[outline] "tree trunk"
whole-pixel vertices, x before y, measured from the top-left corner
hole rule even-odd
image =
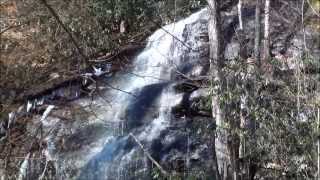
[[[241,129],[239,136],[240,143],[239,145],[238,160],[244,158],[246,151],[246,145],[244,133],[245,128],[246,120],[245,114],[247,109],[247,94],[245,94],[241,96],[240,113],[240,131]],[[243,43],[244,41],[243,23],[242,18],[242,0],[239,0],[238,4],[238,8],[239,28],[239,32],[238,34],[240,46],[240,53],[239,55],[242,60],[246,58],[244,54],[244,47],[245,47]],[[241,173],[241,178],[240,177],[239,179],[237,174],[234,175],[234,180],[241,179],[243,179],[244,177],[242,175],[244,173]],[[239,164],[239,171],[243,169],[245,169],[244,166]],[[244,87],[243,87],[244,89],[246,88]]]
[[[256,0],[255,19],[255,32],[254,53],[254,57],[255,61],[257,64],[258,68],[260,68],[262,64],[261,63],[261,51],[260,53],[261,47],[261,7],[262,3],[260,2],[263,0]],[[245,161],[246,159],[245,165],[247,168],[247,172],[248,174],[247,179],[254,179],[256,171],[257,171],[256,159],[255,154],[246,154],[246,156]],[[256,144],[255,139],[256,139],[255,135],[256,127],[256,123],[255,119],[247,119],[246,122],[248,122],[248,126],[247,130],[250,134],[248,138],[249,138],[251,143],[249,144],[245,143],[245,147],[255,147]],[[252,92],[250,91],[248,95],[249,95],[249,97]]]
[[[270,57],[270,36],[269,38],[270,30],[270,0],[266,0],[265,3],[265,8],[264,15],[265,13],[264,26],[264,57],[264,62],[268,61]]]
[[[239,56],[241,60],[243,60],[247,58],[247,54],[245,42],[245,36],[243,27],[242,10],[242,0],[239,0],[237,7],[238,7],[238,15],[239,25],[239,29],[237,33],[238,40],[240,45],[240,49]]]
[[[216,159],[213,161],[217,162],[216,167],[213,167],[217,175],[216,179],[221,179],[219,173],[224,180],[227,175],[228,170],[227,168],[230,163],[230,161],[227,155],[226,134],[223,128],[220,132],[220,127],[223,127],[224,122],[224,113],[219,101],[219,90],[221,88],[223,81],[223,76],[221,71],[223,64],[223,57],[221,37],[221,19],[219,9],[220,0],[207,0],[209,7],[209,19],[208,28],[210,44],[210,65],[213,91],[212,96],[212,114],[214,122],[218,128],[220,133],[215,139],[214,146],[214,150],[216,154]]]
[[[255,20],[255,36],[254,53],[254,57],[256,61],[258,66],[260,67],[261,63],[260,57],[261,39],[261,10],[260,8],[261,4],[261,0],[256,0]]]
[[[242,15],[242,0],[239,0],[238,5],[238,12],[239,26],[240,30],[243,30],[243,26]]]

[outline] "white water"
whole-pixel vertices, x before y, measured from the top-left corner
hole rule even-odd
[[[18,180],[23,180],[26,176],[29,163],[30,153],[28,153],[21,165],[19,171],[19,175]]]
[[[120,75],[119,80],[112,84],[116,88],[121,89],[121,91],[112,89],[113,93],[107,92],[104,98],[110,100],[111,108],[102,98],[98,98],[93,101],[86,99],[79,100],[77,103],[82,106],[90,105],[91,109],[95,111],[95,115],[86,120],[88,125],[96,123],[121,124],[119,134],[108,133],[102,138],[98,140],[89,147],[82,147],[78,152],[70,153],[61,157],[60,162],[58,156],[57,163],[59,168],[57,174],[62,175],[67,174],[68,169],[73,165],[81,170],[78,179],[108,179],[108,164],[118,163],[114,171],[119,173],[119,179],[121,179],[122,173],[126,171],[125,167],[132,159],[136,152],[141,151],[139,146],[134,147],[126,152],[123,149],[123,142],[131,138],[125,134],[132,133],[143,144],[149,144],[155,139],[159,137],[161,132],[170,126],[171,116],[171,108],[182,102],[182,94],[176,93],[173,88],[174,83],[172,81],[177,69],[185,64],[183,56],[185,52],[190,51],[190,48],[197,49],[199,45],[196,41],[189,44],[185,44],[186,25],[195,23],[206,15],[206,10],[202,10],[178,22],[166,26],[158,30],[148,38],[148,42],[145,50],[136,57],[132,65],[132,69],[128,74]],[[59,122],[46,120],[51,110],[53,110],[54,106],[50,106],[43,114],[41,121],[45,127]],[[50,148],[52,144],[48,144],[49,149],[43,152],[49,161],[55,159],[51,156],[60,152],[52,152],[55,148]],[[157,116],[151,115],[138,115],[137,118],[129,117],[134,114],[136,109],[146,114],[156,112]],[[125,123],[128,119],[134,123],[133,127],[125,127]],[[24,175],[25,163],[21,165],[21,174]],[[27,109],[29,112],[32,108],[32,103],[28,102]],[[47,142],[53,142],[54,137],[48,136]],[[192,30],[192,32],[187,32],[196,34],[197,30]],[[143,110],[143,105],[147,105],[145,112]],[[93,176],[84,177],[91,173],[93,174]],[[100,73],[100,69],[96,69],[96,73]],[[137,120],[140,125],[135,125]],[[127,110],[129,110],[129,114],[125,114]],[[195,54],[194,59],[198,59]]]
[[[135,104],[131,107],[131,103],[135,101],[139,101],[139,98],[144,98],[144,94],[140,97],[140,91],[145,93],[152,90],[142,91],[147,87],[160,85],[161,90],[160,94],[155,93],[151,95],[147,93],[145,96],[149,96],[156,101],[150,105],[158,112],[158,116],[152,119],[147,119],[148,123],[144,124],[133,133],[138,140],[145,144],[159,137],[160,133],[170,125],[171,115],[171,108],[182,102],[182,94],[175,93],[170,82],[177,68],[184,64],[183,59],[183,53],[189,50],[198,48],[198,44],[184,44],[184,34],[188,24],[196,23],[201,17],[206,16],[206,10],[204,9],[178,22],[166,26],[158,30],[148,38],[148,42],[145,50],[136,57],[133,63],[133,67],[129,77],[125,78],[120,82],[116,86],[123,91],[117,91],[112,97],[111,104],[113,108],[105,113],[103,109],[97,113],[99,118],[114,122],[124,122],[123,118],[125,113],[125,109],[136,108],[136,106],[144,106],[140,104]],[[136,151],[140,149],[138,145],[136,149],[132,149],[128,152],[123,154],[119,152],[114,153],[104,152],[109,148],[114,149],[115,139],[103,145],[99,153],[95,155],[92,153],[97,153],[97,149],[89,155],[94,160],[89,160],[95,164],[101,164],[103,160],[99,160],[111,156],[116,156],[118,166],[112,171],[119,173],[125,171],[125,165],[129,163],[131,158],[136,155]],[[90,166],[84,169],[86,170],[81,174],[86,175],[92,171],[98,172],[101,174],[86,178],[100,178],[104,176],[109,176],[107,172],[100,172],[106,170],[98,170]],[[142,119],[134,119],[134,121],[142,121]],[[120,130],[122,135],[127,134]],[[148,101],[148,98],[142,101]],[[107,165],[98,165],[102,167]],[[81,175],[80,179],[85,177]],[[125,137],[129,139],[131,137]]]
[[[175,69],[185,62],[181,61],[183,52],[190,47],[182,43],[183,39],[183,33],[187,24],[191,24],[196,22],[200,17],[204,15],[206,10],[205,9],[191,15],[187,18],[175,23],[167,25],[153,33],[148,39],[147,45],[145,49],[142,53],[137,56],[133,64],[134,68],[132,74],[134,74],[128,81],[128,86],[124,88],[126,92],[132,92],[136,89],[142,88],[142,87],[153,84],[168,81],[170,81],[171,75],[175,73]],[[175,94],[172,90],[173,89],[169,89],[162,93],[159,101],[159,105],[161,109],[161,113],[160,117],[153,122],[151,126],[156,126],[154,127],[160,130],[162,125],[167,124],[163,122],[169,119],[161,116],[165,116],[167,110],[174,106],[178,103],[181,98],[180,96]],[[118,95],[120,99],[125,101],[127,100],[120,97],[125,97],[121,91]],[[151,131],[156,133],[157,131]]]
[[[97,114],[101,119],[106,119],[106,121],[117,122],[121,123],[128,121],[127,114],[130,121],[141,121],[142,125],[129,127],[129,132],[133,134],[141,143],[146,145],[150,142],[159,137],[160,133],[170,125],[171,117],[171,108],[182,102],[182,95],[175,92],[171,84],[172,78],[178,68],[186,63],[183,58],[184,53],[189,50],[198,48],[198,44],[184,44],[184,37],[187,25],[195,23],[201,18],[206,15],[206,10],[202,10],[178,22],[166,26],[158,30],[148,38],[148,42],[145,50],[138,55],[133,62],[132,69],[128,77],[124,78],[115,86],[123,91],[117,91],[111,96],[112,100],[110,104],[113,106],[108,110],[101,109]],[[84,176],[88,174],[92,171],[98,172],[99,175],[93,175],[93,177],[85,177],[91,179],[100,178],[104,176],[109,176],[106,170],[97,170],[95,164],[100,164],[99,166],[107,166],[100,163],[106,163],[104,159],[115,158],[118,164],[113,171],[117,173],[125,171],[125,167],[141,148],[138,146],[128,152],[113,152],[114,148],[120,145],[122,140],[117,141],[114,137],[113,140],[108,142],[102,146],[99,154],[96,149],[90,153],[90,164],[80,176]],[[147,106],[152,109],[147,109],[145,113],[151,111],[157,112],[157,117],[142,116],[137,119],[129,116],[135,116],[135,113],[131,114],[126,112],[128,109],[133,111],[137,110],[139,111],[143,109],[144,103],[150,101],[155,101]],[[128,134],[124,130],[120,130],[122,136]],[[134,101],[141,101],[143,102],[135,104]],[[129,136],[123,136],[127,139],[132,138]],[[110,135],[105,139],[110,139]],[[119,127],[124,128],[123,124]]]

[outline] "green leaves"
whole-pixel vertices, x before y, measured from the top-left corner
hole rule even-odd
[[[226,114],[224,123],[219,128],[227,129],[231,135],[238,136],[245,139],[248,150],[244,156],[257,157],[253,159],[262,166],[269,163],[274,164],[281,162],[281,166],[288,171],[287,173],[295,177],[312,177],[312,172],[314,172],[315,162],[312,160],[315,155],[315,151],[314,143],[318,137],[316,125],[316,114],[313,109],[318,105],[312,102],[314,91],[306,91],[307,87],[301,88],[298,92],[297,85],[297,80],[303,78],[304,82],[298,82],[304,85],[314,81],[312,77],[301,73],[303,77],[288,78],[289,75],[280,77],[274,77],[269,84],[265,84],[265,76],[257,71],[252,74],[247,74],[247,66],[243,65],[240,60],[233,62],[228,62],[223,70],[226,72],[226,84],[222,85],[218,94],[220,103]],[[254,122],[251,128],[249,124],[239,128],[236,124],[240,122],[240,118],[244,118],[247,124]],[[305,64],[316,62],[307,57],[304,58]],[[244,109],[240,108],[243,102],[240,98],[244,96],[247,98],[244,105]],[[272,64],[276,68],[282,65],[276,62]],[[297,94],[299,91],[299,105],[297,102]],[[252,129],[254,129],[254,134],[252,134]],[[239,116],[242,112],[243,117]],[[305,169],[301,170],[303,165]],[[278,176],[273,174],[273,177]]]

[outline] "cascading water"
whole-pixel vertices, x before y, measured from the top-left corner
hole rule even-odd
[[[208,68],[201,63],[207,63],[206,44],[206,40],[201,40],[201,33],[207,32],[207,11],[204,9],[178,22],[163,27],[149,37],[147,46],[135,59],[129,72],[117,74],[112,80],[106,79],[106,88],[110,88],[104,94],[94,100],[83,98],[73,103],[88,108],[95,113],[77,121],[77,126],[70,128],[68,124],[63,124],[56,120],[52,120],[58,127],[50,137],[50,148],[55,140],[54,136],[61,137],[67,131],[71,131],[73,136],[63,141],[65,152],[52,152],[53,147],[46,156],[55,163],[55,176],[60,179],[128,179],[136,177],[142,179],[149,178],[152,170],[152,164],[132,136],[143,145],[143,149],[147,151],[154,147],[154,140],[159,138],[162,132],[173,126],[171,122],[173,116],[171,112],[172,108],[182,103],[184,99],[184,94],[176,92],[174,87],[180,74],[184,74],[188,76],[199,76]],[[74,141],[79,144],[78,149],[73,150]],[[173,139],[167,136],[167,142]],[[162,158],[157,154],[155,159]],[[80,134],[75,130],[80,128]],[[51,122],[49,117],[48,122]]]
[[[148,43],[144,51],[137,56],[133,64],[133,70],[129,73],[129,77],[124,79],[119,88],[124,91],[117,92],[114,99],[110,104],[118,104],[122,107],[115,106],[113,112],[112,121],[116,121],[120,122],[120,127],[125,129],[125,134],[132,133],[142,144],[147,144],[159,136],[161,131],[165,129],[170,125],[171,113],[171,108],[179,104],[182,100],[182,94],[178,94],[174,92],[171,82],[175,72],[187,62],[183,62],[183,53],[193,47],[191,47],[183,42],[186,25],[194,23],[201,17],[205,15],[205,9],[185,19],[173,24],[168,25],[158,30],[148,39]],[[132,176],[131,172],[124,172],[130,170],[129,166],[137,154],[143,155],[138,145],[134,144],[128,135],[115,138],[104,145],[103,150],[91,158],[82,171],[78,179],[112,179],[116,176],[121,179],[126,179],[127,176]],[[147,170],[148,166],[143,162],[142,166]]]

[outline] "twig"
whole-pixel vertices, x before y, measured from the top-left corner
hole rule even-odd
[[[171,33],[167,30],[162,27],[161,25],[150,18],[150,21],[153,23],[166,33],[168,34],[178,41],[184,46],[189,49],[195,51],[195,50],[180,39]]]
[[[157,167],[161,172],[162,173],[165,175],[169,175],[168,174],[161,166],[150,154],[147,150],[145,150],[143,146],[139,140],[131,133],[128,135],[131,136],[136,142],[140,147],[146,155]]]
[[[29,160],[37,160],[41,161],[47,159],[45,157],[41,158],[31,158],[30,156]],[[24,159],[27,157],[10,157],[10,159]],[[1,157],[0,159],[2,159]]]
[[[307,2],[312,10],[316,16],[320,17],[320,14],[315,10],[310,2],[310,0],[307,0]]]
[[[43,171],[40,177],[39,176],[39,180],[42,180],[44,178],[46,170],[47,170],[48,161],[46,160],[45,166]]]
[[[18,24],[20,25],[10,26],[5,29],[1,31],[0,30],[0,35],[1,35],[7,31],[11,29],[20,27],[21,26],[25,24]]]
[[[149,78],[157,80],[164,81],[164,82],[167,81],[168,81],[168,80],[160,78],[153,76],[145,75],[141,75],[136,73],[130,72],[127,73],[130,74],[131,74],[137,77],[145,79],[143,78]]]

